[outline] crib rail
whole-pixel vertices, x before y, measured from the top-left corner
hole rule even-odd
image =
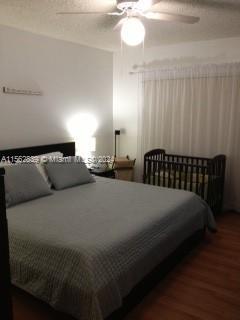
[[[222,154],[211,159],[209,158],[185,156],[181,155],[166,154],[165,150],[161,149],[154,149],[144,155],[144,163],[143,182],[149,184],[170,188],[187,190],[194,192],[207,201],[214,212],[218,212],[221,211],[223,201],[224,183],[225,167],[226,157]]]
[[[144,183],[146,183],[165,187],[181,189],[193,191],[193,186],[196,182],[196,193],[200,195],[204,194],[204,185],[207,180],[207,166],[201,165],[195,165],[187,163],[175,162],[164,160],[161,161],[157,160],[148,159],[146,162],[146,172],[144,176]]]

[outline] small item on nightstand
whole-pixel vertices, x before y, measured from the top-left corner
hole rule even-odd
[[[91,174],[102,177],[110,178],[114,179],[115,177],[115,171],[114,169],[104,168],[91,168],[93,169],[89,169]]]
[[[118,179],[128,181],[133,181],[134,177],[134,168],[136,159],[132,160],[130,160],[129,156],[125,156],[127,157],[121,157],[115,158],[114,164],[115,174],[116,179]]]

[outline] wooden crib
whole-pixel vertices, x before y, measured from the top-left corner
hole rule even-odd
[[[205,158],[170,154],[166,154],[165,150],[161,149],[155,149],[148,152],[144,155],[144,163],[143,182],[147,184],[155,185],[164,187],[180,189],[186,190],[194,192],[203,198],[209,205],[215,214],[222,212],[224,186],[226,159],[226,155],[218,155],[213,158]]]

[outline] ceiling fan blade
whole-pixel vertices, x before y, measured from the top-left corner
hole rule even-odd
[[[129,19],[127,18],[123,18],[114,26],[113,30],[116,31],[114,30],[119,30],[122,26],[125,20]]]
[[[115,16],[121,16],[125,14],[125,12],[123,11],[119,11],[121,12],[113,12],[107,13],[108,15]]]
[[[230,10],[239,10],[240,8],[240,2],[236,0],[196,0],[196,7],[199,8],[220,9],[225,10],[223,9]],[[188,4],[194,1],[186,0],[151,0],[152,2],[152,6],[158,5],[162,2],[166,4],[167,3],[172,3],[182,5],[190,5]]]
[[[101,12],[89,11],[90,12],[84,11],[77,11],[69,12],[65,11],[67,12],[58,12],[55,14],[62,15],[80,15],[97,14],[110,15],[114,15],[118,16],[122,15],[122,12],[103,12],[99,11]]]
[[[199,22],[200,18],[198,17],[183,15],[177,14],[173,14],[161,12],[146,12],[142,14],[145,18],[153,20],[158,20],[174,22],[179,22],[183,23],[192,24]]]

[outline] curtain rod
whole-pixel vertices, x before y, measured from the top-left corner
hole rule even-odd
[[[144,79],[140,80],[142,81],[147,82],[145,81],[160,80],[171,80],[188,79],[196,79],[213,78],[229,78],[240,77],[240,72],[239,74],[231,75],[215,75],[217,74],[201,75],[185,76],[167,77],[163,77],[155,78],[151,77]],[[130,75],[133,75],[138,74],[136,73],[132,74]],[[143,73],[138,73],[141,74]]]
[[[227,74],[229,75],[223,74],[212,74],[212,75],[210,74],[209,76],[219,77],[227,77],[240,76],[240,71],[234,74]],[[146,71],[141,71],[137,72],[129,72],[130,75],[143,74],[148,72]],[[209,77],[207,76],[209,75],[199,75],[199,77]],[[196,74],[192,76],[194,77],[198,76],[196,75]],[[178,75],[178,78],[180,78],[182,77]],[[155,72],[153,71],[149,71],[149,73],[151,72]],[[189,78],[189,75],[188,76]]]
[[[228,67],[234,67],[234,66],[238,67],[239,70],[238,71],[240,75],[240,62],[238,61],[235,62],[225,63],[212,64],[214,63],[204,64],[199,64],[187,66],[178,66],[165,68],[163,67],[158,67],[154,69],[145,69],[137,71],[130,71],[129,74],[132,75],[138,74],[153,73],[158,71],[161,72],[178,72],[182,70],[193,70],[193,72],[197,69],[215,68],[221,69]]]

